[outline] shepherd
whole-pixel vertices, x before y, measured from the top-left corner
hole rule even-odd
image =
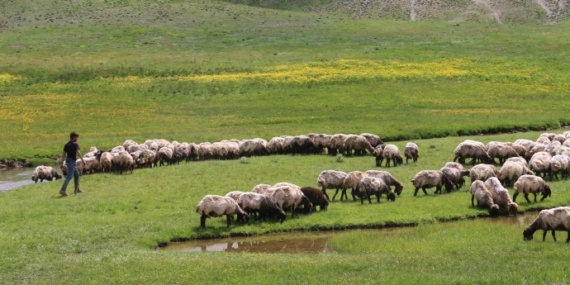
[[[66,191],[67,186],[73,175],[75,188],[74,192],[75,194],[83,192],[79,188],[79,173],[77,169],[76,164],[77,156],[79,156],[84,166],[85,164],[82,154],[81,154],[79,145],[77,142],[79,134],[75,132],[70,132],[70,140],[64,146],[62,155],[61,159],[62,161],[61,170],[67,169],[67,174],[65,178],[64,182],[59,193],[63,197],[67,196]]]

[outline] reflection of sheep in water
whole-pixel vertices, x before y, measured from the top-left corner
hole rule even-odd
[[[206,195],[199,203],[196,208],[196,212],[201,215],[201,227],[205,227],[206,218],[213,217],[217,217],[221,216],[226,215],[227,223],[227,227],[230,227],[233,215],[237,215],[239,220],[245,223],[248,219],[247,213],[240,208],[236,201],[235,202],[232,198],[215,195]]]
[[[540,229],[544,230],[543,231],[543,241],[544,241],[548,230],[550,230],[552,234],[554,241],[556,241],[555,232],[557,230],[568,231],[568,236],[566,242],[570,242],[570,207],[558,207],[550,209],[546,210],[542,210],[537,217],[523,232],[524,240],[532,240],[534,232]]]

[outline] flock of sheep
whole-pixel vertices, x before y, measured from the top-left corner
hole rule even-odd
[[[427,195],[426,188],[436,188],[435,193],[442,193],[443,187],[448,192],[462,188],[465,183],[465,177],[470,177],[471,204],[488,209],[492,216],[498,215],[501,207],[511,214],[518,213],[517,197],[521,192],[530,204],[529,194],[533,194],[535,203],[538,194],[542,195],[541,201],[552,195],[551,190],[545,180],[566,179],[570,172],[570,131],[562,134],[543,133],[536,141],[521,139],[511,142],[490,142],[486,144],[477,141],[467,140],[459,144],[454,151],[454,161],[445,163],[440,170],[421,170],[410,180],[415,188],[414,197],[420,189]],[[218,159],[235,159],[245,156],[254,156],[274,154],[299,154],[364,155],[368,153],[376,157],[376,166],[397,166],[410,159],[415,163],[419,157],[419,147],[414,143],[406,143],[403,157],[396,145],[384,143],[377,135],[366,133],[359,135],[337,135],[316,134],[274,137],[269,141],[260,138],[241,140],[228,140],[212,143],[207,142],[198,144],[171,142],[162,139],[148,140],[141,144],[128,140],[121,145],[106,151],[101,151],[93,147],[84,155],[85,165],[78,159],[78,169],[81,174],[87,173],[115,171],[120,173],[138,168],[177,164],[183,161]],[[376,170],[345,172],[325,169],[317,178],[317,184],[321,189],[302,187],[289,183],[279,183],[273,186],[265,184],[258,185],[250,192],[231,191],[227,196],[208,195],[196,206],[196,211],[201,214],[201,226],[204,227],[206,217],[226,215],[228,227],[234,214],[239,220],[246,221],[250,214],[258,218],[276,217],[281,223],[285,218],[285,210],[291,210],[293,216],[297,210],[306,213],[314,211],[315,205],[326,211],[329,198],[326,189],[336,189],[333,199],[341,192],[341,201],[348,198],[347,189],[351,189],[352,200],[360,199],[362,204],[366,198],[371,204],[371,196],[375,195],[379,203],[382,195],[393,202],[402,192],[404,185],[388,172]],[[62,177],[50,166],[39,166],[31,177],[35,181],[57,179]],[[550,221],[534,222],[533,229],[556,230],[570,230],[570,222],[561,220],[556,223]],[[471,159],[472,169],[464,169],[466,159]],[[525,232],[525,239],[532,238],[530,227]],[[512,199],[507,188],[513,185],[514,192]],[[541,213],[538,218],[544,220],[546,216]],[[502,165],[498,171],[495,164]],[[568,228],[560,224],[568,223]]]

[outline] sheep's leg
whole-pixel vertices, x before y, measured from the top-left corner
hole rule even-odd
[[[425,195],[429,195],[428,194],[425,187],[422,187],[422,191],[423,191]]]
[[[568,236],[566,240],[566,243],[569,243],[570,241],[570,231],[568,231]]]
[[[205,228],[206,217],[207,219],[206,215],[202,215],[200,219],[200,224],[202,228]]]
[[[545,241],[546,233],[547,235],[548,230],[543,230],[543,241]]]
[[[291,206],[292,218],[296,217],[295,216],[295,205],[293,205]]]
[[[537,193],[536,192],[532,194],[534,194],[534,201],[536,204],[537,200]]]
[[[439,186],[436,186],[436,190],[435,190],[434,194],[439,194],[437,193],[441,194],[442,193],[441,190],[441,185],[437,185]]]
[[[339,190],[338,188],[337,188],[334,195],[333,196],[332,200],[334,201],[337,194],[338,194]],[[342,200],[342,192],[341,194],[341,202]]]
[[[524,196],[527,202],[530,203],[531,203],[531,202],[528,197],[528,193],[525,193]]]
[[[323,186],[322,191],[328,201],[330,201],[330,199],[327,193],[326,192],[326,188],[324,187]]]
[[[472,195],[471,198],[472,206],[476,206],[474,204],[474,195]]]
[[[516,199],[519,194],[518,192],[515,192],[513,196],[513,202],[516,202]]]
[[[341,194],[341,201],[343,201],[343,195],[345,199],[348,200],[347,192],[346,190],[348,189],[344,188],[343,187]]]
[[[227,219],[226,218],[227,222],[227,227],[229,228],[231,224],[232,216],[233,215],[226,215]]]
[[[420,187],[416,187],[414,192],[414,196],[416,196],[418,191]]]
[[[552,236],[555,242],[557,241],[555,235],[555,230],[551,230]]]
[[[356,191],[359,191],[356,189],[352,188],[351,194],[353,198],[353,201],[356,201],[356,194],[355,196]]]

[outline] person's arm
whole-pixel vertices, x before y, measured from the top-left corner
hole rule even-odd
[[[77,150],[77,154],[80,158],[83,164],[84,166],[85,164],[85,163],[82,155],[79,149]]]
[[[62,168],[65,164],[66,153],[64,150],[62,153],[61,162],[62,160],[61,164]]]

